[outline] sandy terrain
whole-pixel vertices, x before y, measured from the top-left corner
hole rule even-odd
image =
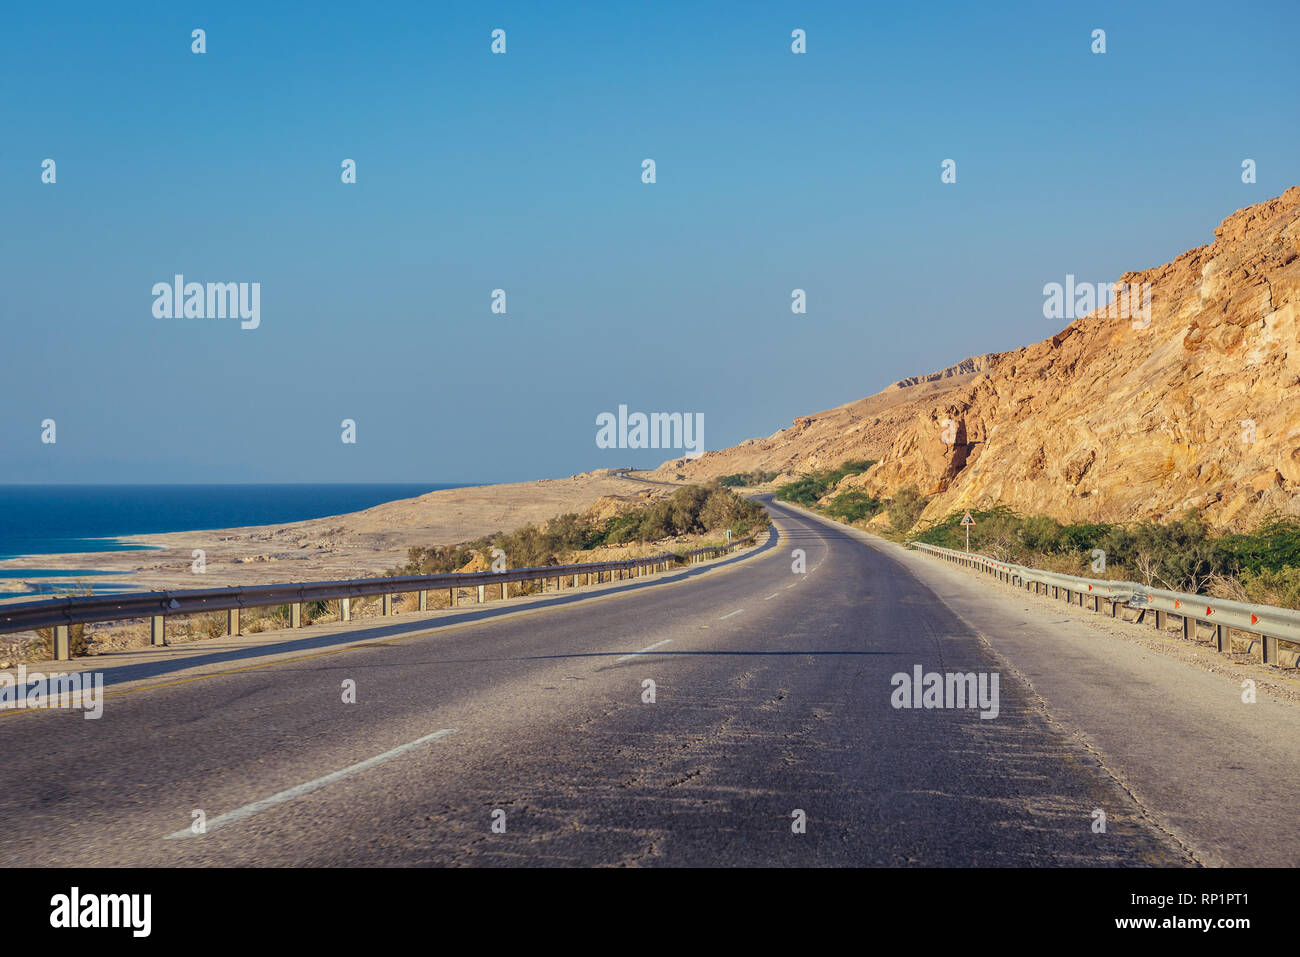
[[[29,556],[0,562],[2,568],[96,569],[123,573],[123,578],[102,578],[142,588],[190,588],[359,577],[385,571],[406,562],[408,547],[453,544],[547,520],[563,513],[587,511],[605,496],[633,501],[668,492],[668,488],[631,479],[609,469],[566,478],[435,491],[422,496],[386,503],[361,511],[288,524],[148,535],[123,541],[158,546],[159,550]],[[200,575],[191,570],[194,549],[203,549],[207,571]],[[22,600],[30,595],[8,593],[0,601]],[[20,579],[0,583],[0,587],[23,587]]]

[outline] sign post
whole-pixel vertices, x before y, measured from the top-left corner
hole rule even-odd
[[[969,541],[970,527],[974,525],[975,523],[969,511],[964,514],[960,524],[965,528],[966,534],[966,551],[968,554],[970,550]]]

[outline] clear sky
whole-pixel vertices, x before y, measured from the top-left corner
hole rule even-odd
[[[1066,277],[1108,282],[1209,241],[1222,217],[1300,182],[1300,117],[1295,86],[1300,3],[1221,4],[603,2],[425,3],[402,4],[7,4],[0,18],[0,482],[512,481],[625,464],[653,466],[676,453],[596,448],[596,415],[618,410],[703,413],[705,449],[721,448],[969,356],[1041,341],[1065,323],[1043,318],[1043,285]],[[246,331],[233,320],[155,318],[152,287],[179,272],[192,282],[261,282],[260,327]],[[792,289],[807,290],[807,315],[791,313]],[[342,160],[356,160],[357,183],[341,183]],[[356,444],[341,442],[342,419],[356,420]],[[206,30],[206,54],[191,53],[193,29]],[[506,54],[491,53],[493,29],[506,30]],[[490,312],[495,288],[506,290],[506,315]],[[57,442],[42,444],[42,420],[55,419]],[[1257,183],[1241,182],[1243,159],[1256,161]],[[794,29],[806,30],[806,54],[791,52]],[[941,183],[943,160],[956,161],[957,182]],[[56,160],[56,183],[42,183],[43,159]],[[641,182],[644,158],[656,161],[656,183]],[[1091,53],[1095,28],[1105,29],[1106,53]]]

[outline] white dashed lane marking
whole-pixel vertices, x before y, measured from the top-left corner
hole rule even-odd
[[[640,655],[644,654],[671,642],[671,638],[651,645],[637,652],[619,657],[616,661],[621,662]]]
[[[424,744],[454,733],[456,729],[443,729],[327,775],[280,792],[267,798],[251,803],[206,822],[205,833],[233,824],[269,808],[285,803],[380,764],[413,750]],[[165,836],[165,840],[173,840],[201,836],[188,828]]]

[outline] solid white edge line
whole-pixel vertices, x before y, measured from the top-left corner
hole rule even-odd
[[[725,615],[718,619],[720,621],[732,617],[741,613],[744,609],[738,609],[726,615]]]
[[[166,841],[201,836],[212,831],[237,822],[269,808],[302,796],[408,752],[424,744],[454,733],[457,729],[443,729],[340,770],[308,782],[296,786],[217,817],[206,823],[204,834],[197,834],[188,828],[165,836]]]

